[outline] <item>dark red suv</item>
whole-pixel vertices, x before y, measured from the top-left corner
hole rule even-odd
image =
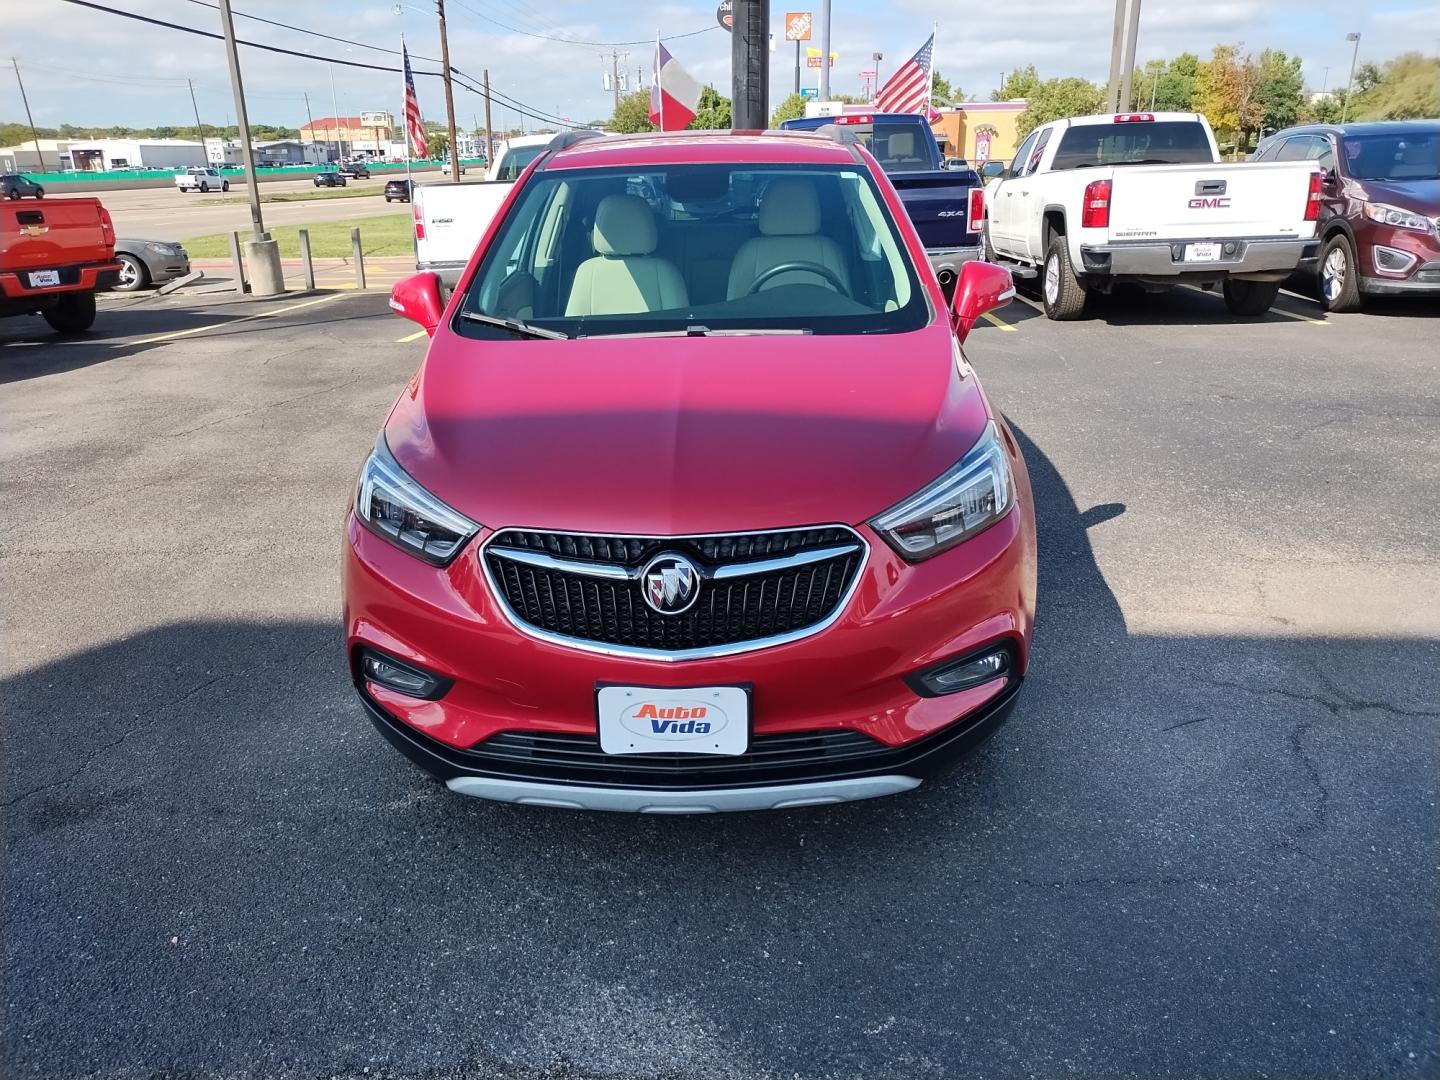
[[[1317,275],[1320,297],[1330,312],[1359,311],[1368,295],[1440,296],[1440,123],[1428,120],[1334,125],[1313,125],[1282,130],[1261,142],[1252,161],[1313,160],[1326,170],[1319,234],[1324,242],[1318,260],[1310,269]]]
[[[342,573],[351,675],[374,722],[398,749],[460,793],[527,804],[668,813],[794,807],[900,793],[995,730],[1014,701],[1027,667],[1037,579],[1033,507],[1019,444],[960,349],[977,316],[1014,295],[1008,270],[969,261],[948,305],[893,186],[863,147],[814,135],[684,134],[617,138],[559,136],[515,184],[443,311],[436,275],[419,274],[396,285],[390,304],[433,334],[426,357],[390,413],[361,474],[347,529]]]

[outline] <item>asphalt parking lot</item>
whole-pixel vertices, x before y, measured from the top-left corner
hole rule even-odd
[[[674,819],[524,809],[463,799],[424,779],[374,734],[345,680],[337,583],[341,520],[357,468],[425,346],[376,291],[246,301],[231,297],[108,300],[91,335],[60,342],[32,318],[0,321],[3,529],[5,811],[6,1076],[763,1077],[1431,1077],[1440,1075],[1437,768],[1440,764],[1440,308],[1395,304],[1365,315],[1329,316],[1299,295],[1260,321],[1229,318],[1219,297],[1192,291],[1108,302],[1089,323],[1050,324],[1023,300],[976,329],[967,349],[992,398],[1021,436],[1036,494],[1042,559],[1034,665],[1010,725],[948,778],[893,799],[777,814]]]

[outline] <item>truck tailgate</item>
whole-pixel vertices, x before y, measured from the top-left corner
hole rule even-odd
[[[979,176],[971,171],[958,170],[889,173],[888,177],[896,189],[925,247],[932,250],[948,248],[977,246],[980,233],[969,229],[968,215],[970,191],[979,186]]]
[[[1304,220],[1310,174],[1318,169],[1307,162],[1234,163],[1134,166],[1114,167],[1110,208],[1109,236],[1112,240],[1261,237],[1314,235],[1314,224]]]
[[[50,198],[33,202],[9,201],[0,202],[0,269],[13,272],[30,268],[106,262],[113,257],[114,234],[103,218],[99,199],[83,198]]]
[[[463,265],[467,263],[498,209],[514,185],[514,181],[424,183],[416,185],[412,208],[415,229],[417,266],[422,268]]]

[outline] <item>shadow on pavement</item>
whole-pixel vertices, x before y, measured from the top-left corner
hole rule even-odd
[[[5,966],[10,1077],[96,1072],[355,1074],[380,1063],[385,1076],[623,1076],[1037,1075],[1433,1075],[1437,1067],[1434,935],[1434,719],[1412,674],[1434,661],[1434,641],[1134,636],[1092,552],[1091,535],[1124,511],[1117,501],[1080,509],[1044,452],[1017,430],[1030,468],[1040,526],[1040,608],[1034,665],[1012,723],[954,774],[900,798],[779,814],[679,820],[514,808],[457,798],[406,765],[369,727],[344,678],[339,626],[325,621],[200,621],[152,629],[7,679]]]

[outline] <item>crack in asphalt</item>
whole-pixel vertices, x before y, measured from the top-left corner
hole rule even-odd
[[[98,758],[119,746],[135,734],[155,727],[167,711],[181,704],[214,685],[254,671],[253,666],[220,674],[189,688],[168,701],[162,702],[151,710],[148,718],[143,720],[138,714],[133,717],[130,726],[116,738],[92,748],[74,770],[66,776],[25,791],[0,804],[4,809],[10,809],[38,794],[69,785],[85,773]],[[296,667],[330,646],[318,646],[293,661],[283,661]],[[281,661],[273,661],[264,666],[273,666]]]

